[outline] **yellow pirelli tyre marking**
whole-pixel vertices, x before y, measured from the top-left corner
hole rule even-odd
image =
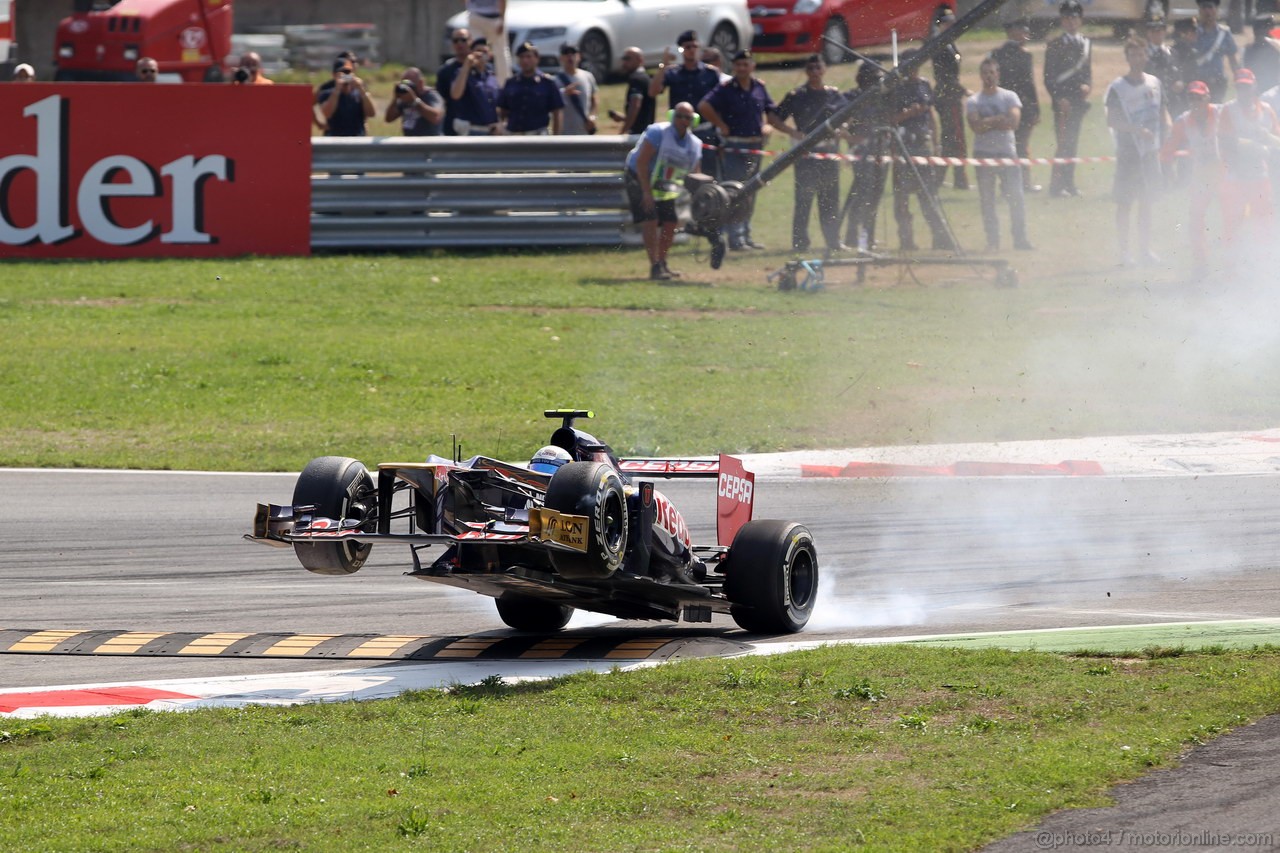
[[[275,655],[286,656],[304,656],[318,645],[339,635],[328,634],[324,635],[312,635],[298,634],[283,639],[275,644],[263,654],[269,656]]]
[[[499,639],[462,639],[449,644],[448,646],[436,653],[435,657],[444,658],[476,658],[491,646],[497,643]]]
[[[167,636],[169,632],[127,632],[107,640],[95,648],[93,654],[131,654],[137,652],[144,646],[156,639]]]
[[[661,639],[637,640],[620,643],[616,648],[605,655],[606,659],[643,659],[648,657],[670,641],[669,637]]]
[[[583,640],[577,639],[547,639],[539,642],[531,648],[518,656],[523,659],[556,659],[564,657],[567,652],[582,644]]]
[[[254,635],[247,633],[211,633],[198,638],[179,650],[178,655],[219,655],[232,645],[241,640]]]
[[[71,638],[87,632],[81,631],[70,631],[46,630],[33,633],[24,639],[12,645],[7,651],[14,652],[51,652],[60,644]]]
[[[397,652],[405,646],[414,642],[420,642],[426,638],[419,636],[389,636],[377,637],[366,642],[347,653],[346,657],[381,656],[395,657]]]

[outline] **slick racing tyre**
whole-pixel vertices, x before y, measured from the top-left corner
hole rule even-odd
[[[518,594],[506,593],[499,597],[495,601],[499,616],[506,625],[517,630],[542,633],[558,631],[567,624],[573,612],[573,608],[566,605],[558,605],[553,602]]]
[[[620,567],[626,551],[628,534],[626,507],[622,481],[616,471],[607,464],[592,462],[569,462],[556,471],[549,484],[545,500],[546,507],[562,513],[587,517],[589,526],[586,553],[551,552],[550,559],[557,572],[566,579],[595,580],[608,578]]]
[[[296,484],[292,501],[293,506],[316,506],[315,516],[339,520],[355,517],[372,517],[376,514],[367,503],[375,492],[372,479],[362,462],[346,457],[328,456],[314,459],[304,468]],[[347,541],[336,542],[315,541],[294,543],[295,554],[304,568],[314,573],[326,575],[347,575],[358,571],[366,561],[373,545]]]
[[[811,533],[801,524],[778,520],[758,520],[745,524],[735,537],[726,559],[724,592],[731,604],[730,612],[735,622],[746,631],[770,634],[799,632],[809,620],[817,597],[818,581],[818,563]]]

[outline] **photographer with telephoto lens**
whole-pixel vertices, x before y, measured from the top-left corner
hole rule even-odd
[[[384,120],[390,124],[401,119],[403,136],[409,137],[442,135],[442,122],[445,111],[444,101],[439,92],[426,84],[419,68],[411,67],[404,72],[403,80],[396,84],[392,98],[385,111]]]

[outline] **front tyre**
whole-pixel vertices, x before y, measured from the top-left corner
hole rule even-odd
[[[567,624],[573,612],[573,607],[522,595],[507,593],[495,599],[498,615],[505,624],[514,629],[524,631],[546,633],[560,630]]]
[[[314,515],[339,521],[349,517],[370,518],[376,514],[368,502],[374,496],[374,485],[370,474],[361,462],[347,457],[328,456],[314,459],[303,469],[296,484],[292,501],[293,506],[315,506]],[[372,545],[349,541],[294,541],[295,554],[304,568],[314,573],[326,575],[347,575],[358,571],[368,558]]]
[[[809,620],[816,602],[819,576],[816,552],[811,534],[804,525],[780,520],[751,521],[743,526],[735,537],[726,560],[724,592],[731,604],[730,612],[735,622],[745,631],[770,634],[799,632]]]
[[[628,539],[626,504],[621,478],[610,465],[593,462],[569,462],[555,472],[548,486],[544,503],[547,508],[566,514],[586,517],[588,521],[586,553],[572,553],[556,550],[551,552],[550,559],[558,574],[567,579],[600,580],[610,577],[620,566],[625,556]]]

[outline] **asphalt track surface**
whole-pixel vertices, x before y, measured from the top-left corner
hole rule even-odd
[[[804,640],[1276,616],[1279,583],[1273,571],[1280,543],[1274,508],[1280,500],[1280,475],[1148,478],[1058,477],[818,480],[768,477],[758,483],[756,516],[801,520],[813,530],[824,574],[821,605]],[[0,628],[159,631],[354,633],[498,636],[508,634],[487,598],[402,576],[409,565],[407,548],[380,545],[360,574],[336,578],[311,575],[299,567],[290,551],[243,541],[256,500],[286,502],[293,489],[292,475],[1,471],[0,578],[4,591]],[[333,660],[196,659],[0,655],[0,688],[332,668]],[[571,634],[743,636],[726,616],[708,626],[625,623],[581,613],[570,626]],[[714,541],[714,483],[709,481],[664,483],[663,489],[685,513],[696,541]]]
[[[822,603],[804,640],[1272,617],[1280,600],[1280,583],[1274,570],[1280,546],[1274,508],[1280,500],[1280,475],[1165,477],[1050,477],[812,480],[769,476],[758,483],[756,516],[801,520],[813,530],[824,572]],[[101,630],[358,633],[507,636],[488,599],[401,576],[408,558],[401,548],[381,547],[360,574],[342,578],[312,576],[297,565],[291,552],[242,541],[255,501],[287,501],[294,479],[283,475],[0,471],[0,579],[4,592],[0,628]],[[1277,717],[1193,751],[1180,770],[1156,773],[1118,790],[1116,807],[1054,814],[1035,830],[998,842],[991,851],[1078,850],[1109,846],[1154,849],[1272,849],[1280,836],[1280,794],[1273,782],[1280,739]],[[333,660],[1,655],[2,688],[332,669]],[[709,542],[713,529],[714,491],[710,482],[667,483],[664,490],[685,513],[696,540]],[[655,625],[583,617],[570,625],[570,635],[654,636]],[[743,638],[727,618],[709,626],[657,627],[658,634]]]

